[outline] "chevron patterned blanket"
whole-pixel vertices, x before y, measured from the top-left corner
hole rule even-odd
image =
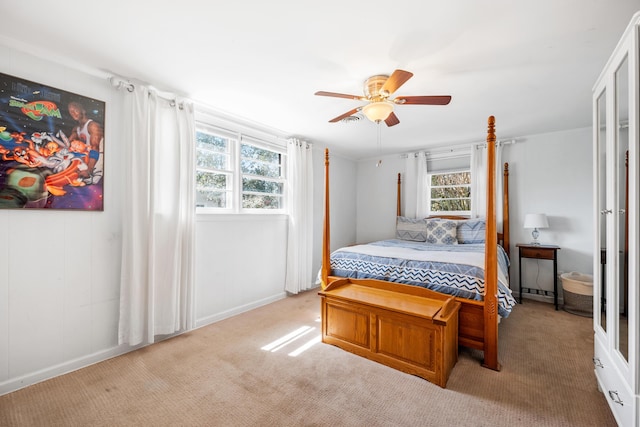
[[[367,244],[341,248],[331,254],[331,263],[332,275],[353,278],[370,278],[425,287],[446,294],[482,301],[484,292],[484,244],[434,245],[418,242],[395,239],[390,239]],[[508,257],[499,245],[498,257],[499,261],[498,286],[499,316],[508,317],[516,301],[508,285]]]

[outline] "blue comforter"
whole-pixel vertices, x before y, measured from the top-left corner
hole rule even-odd
[[[391,239],[339,249],[331,254],[331,275],[352,278],[370,278],[420,286],[442,293],[482,301],[484,293],[484,244],[434,245],[419,242]],[[498,294],[499,316],[507,317],[516,302],[508,285],[508,258],[502,247],[498,246],[499,275]]]

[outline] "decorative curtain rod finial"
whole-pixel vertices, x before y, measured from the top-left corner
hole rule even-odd
[[[123,81],[123,80],[114,76],[110,76],[112,77],[109,77],[109,81],[112,86],[117,89],[126,88],[129,92],[133,92],[135,87],[132,83]]]

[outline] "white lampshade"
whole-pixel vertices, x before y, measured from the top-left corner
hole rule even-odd
[[[544,214],[539,213],[537,214],[526,214],[524,222],[524,228],[548,228],[549,226],[547,216]]]
[[[393,103],[386,101],[379,101],[375,102],[372,102],[364,106],[362,110],[365,116],[370,120],[374,122],[382,121],[388,118],[394,108]]]

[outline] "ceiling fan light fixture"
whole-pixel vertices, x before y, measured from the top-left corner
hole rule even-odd
[[[376,102],[372,102],[362,107],[362,111],[367,118],[372,121],[375,122],[386,120],[393,111],[394,107],[392,102],[387,101],[380,101]]]
[[[360,112],[370,120],[378,125],[383,120],[388,128],[401,123],[394,111],[394,105],[448,105],[452,97],[448,95],[436,96],[403,96],[392,99],[388,98],[412,77],[413,73],[403,70],[397,69],[390,75],[375,75],[364,81],[364,96],[360,96],[335,92],[317,91],[315,95],[349,99],[366,102],[364,106],[358,106],[328,121],[331,123],[352,121],[350,117]]]

